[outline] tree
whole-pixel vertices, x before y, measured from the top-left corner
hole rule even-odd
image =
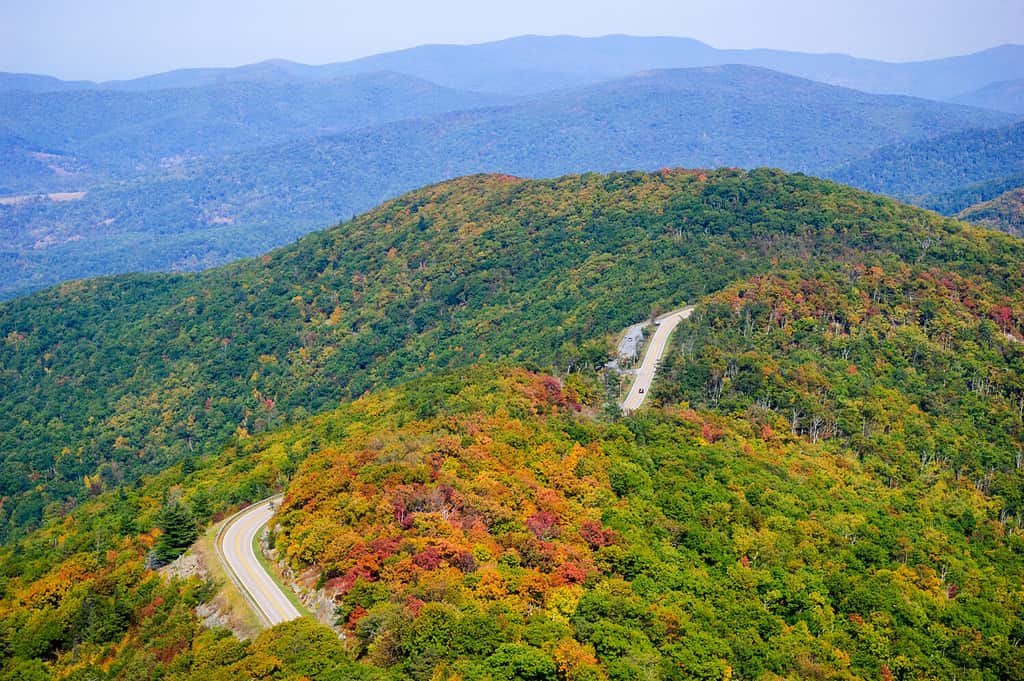
[[[198,535],[196,525],[191,513],[179,502],[175,501],[166,506],[161,515],[159,526],[162,532],[154,550],[155,556],[160,563],[164,564],[173,560],[180,555],[191,545]]]

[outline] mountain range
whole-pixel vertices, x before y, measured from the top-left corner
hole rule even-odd
[[[390,73],[303,85],[234,84],[139,93],[84,92],[0,96],[16,135],[8,138],[6,153],[14,170],[33,163],[38,171],[62,176],[54,187],[67,192],[70,176],[107,173],[108,180],[91,185],[71,202],[28,196],[1,206],[3,296],[71,278],[140,269],[193,269],[260,252],[291,240],[317,226],[339,221],[417,186],[475,172],[498,172],[528,177],[547,177],[573,172],[677,167],[764,166],[819,173],[890,144],[963,129],[1006,124],[1014,119],[1010,114],[902,96],[871,95],[747,65],[646,72],[594,85],[549,93],[495,106],[492,96],[449,90]],[[36,173],[12,172],[7,181],[45,185]],[[322,134],[329,125],[339,128],[373,119],[380,123],[331,135]],[[69,124],[46,130],[47,112],[60,112]],[[301,99],[322,97],[330,93],[332,106],[311,106]],[[132,109],[133,117],[108,116],[120,106]],[[33,137],[40,140],[33,148],[23,140]]]
[[[1024,79],[1016,79],[1014,80],[1002,81],[989,84],[973,92],[962,95],[951,100],[958,103],[985,108],[1004,111],[1024,116]]]
[[[276,83],[319,80],[384,71],[392,71],[414,76],[454,89],[521,95],[573,87],[621,77],[643,70],[740,64],[763,67],[814,80],[880,94],[901,94],[936,99],[950,99],[970,93],[990,84],[1024,77],[1024,46],[1006,45],[968,55],[908,63],[891,63],[836,54],[813,54],[762,49],[746,50],[722,50],[689,38],[612,35],[596,38],[527,35],[478,45],[427,45],[317,67],[278,59],[232,68],[184,69],[130,80],[96,83],[18,74],[0,74],[0,90],[50,91],[89,88],[137,91],[222,84],[235,81]]]
[[[127,178],[174,168],[187,161],[396,121],[505,103],[509,98],[451,90],[416,78],[393,73],[374,73],[313,82],[277,83],[230,82],[225,84],[169,90],[137,91],[78,90],[48,94],[0,93],[0,160],[0,195],[52,190],[59,185],[81,188],[105,180]],[[23,160],[39,153],[50,154],[47,163],[36,163],[35,172],[27,172]]]

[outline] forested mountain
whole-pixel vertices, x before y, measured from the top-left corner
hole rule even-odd
[[[970,206],[959,213],[957,217],[961,219],[970,221],[992,229],[996,229],[1020,236],[1024,236],[1024,181],[1022,186],[1002,194],[995,198]]]
[[[414,191],[350,222],[254,260],[190,275],[137,275],[70,283],[0,305],[0,442],[6,546],[0,547],[0,663],[7,678],[198,679],[401,679],[952,678],[1000,679],[1021,677],[1024,484],[1024,241],[815,178],[766,170],[576,175],[542,182],[476,175]],[[335,600],[335,632],[306,620],[279,626],[246,643],[217,628],[204,630],[192,611],[214,588],[196,579],[164,581],[143,566],[171,516],[200,524],[273,491],[286,493],[272,545],[286,565]],[[618,329],[685,302],[696,303],[655,383],[653,408],[625,418],[606,405],[615,395],[614,377],[599,373]]]
[[[952,99],[952,101],[963,104],[1024,115],[1024,78],[993,83],[977,90]]]
[[[1024,173],[962,186],[946,191],[928,195],[918,200],[917,204],[945,215],[954,215],[974,205],[988,201],[1016,188],[1024,186]]]
[[[946,100],[994,83],[1024,77],[1024,46],[1008,45],[958,57],[907,63],[890,63],[834,54],[813,54],[762,49],[746,50],[721,50],[689,38],[612,35],[592,38],[529,35],[477,45],[426,45],[318,67],[278,59],[234,68],[185,69],[124,81],[112,81],[99,84],[67,83],[39,76],[35,82],[16,74],[0,74],[0,90],[84,87],[137,91],[240,82],[294,82],[325,79],[388,70],[422,78],[456,89],[515,94],[531,94],[618,78],[644,70],[743,64],[767,68],[810,79],[880,94],[900,94]]]
[[[18,73],[0,72],[0,92],[18,91],[25,92],[57,92],[66,90],[91,89],[98,85],[92,81],[68,81],[45,75]]]
[[[14,202],[23,199],[17,193],[29,185],[47,193],[79,189],[83,186],[106,179],[105,175],[97,172],[87,161],[63,151],[31,142],[21,137],[9,128],[0,127],[0,201]]]
[[[139,92],[172,88],[184,88],[242,82],[276,84],[329,80],[355,75],[361,75],[388,70],[382,69],[347,70],[334,68],[334,65],[314,66],[278,59],[269,59],[261,62],[235,67],[187,68],[130,79],[110,81],[94,84],[97,88],[134,92]]]
[[[832,179],[871,191],[883,193],[926,205],[938,200],[929,196],[953,192],[980,183],[996,183],[1004,187],[1007,180],[1012,187],[1015,180],[1009,178],[1024,174],[1024,121],[1006,127],[961,131],[914,142],[899,143],[877,150],[865,158],[851,162],[825,174]]]
[[[526,102],[405,121],[184,164],[157,176],[91,188],[82,200],[63,204],[39,199],[0,208],[4,257],[0,267],[0,295],[8,295],[70,278],[132,270],[194,269],[257,253],[288,242],[315,226],[343,219],[423,184],[476,172],[498,172],[531,177],[547,177],[574,172],[670,167],[767,166],[815,173],[893,142],[982,125],[1000,125],[1013,117],[1005,114],[910,98],[869,95],[750,67],[726,67],[650,72],[578,90],[555,93]],[[252,135],[245,128],[227,140]],[[171,152],[161,145],[150,156]]]
[[[499,176],[469,178],[439,185],[404,197],[347,224],[308,237],[269,256],[196,275],[141,275],[73,283],[0,306],[0,360],[5,388],[0,405],[0,451],[4,451],[2,493],[11,497],[1,508],[10,530],[30,524],[47,505],[79,490],[82,475],[99,475],[112,483],[219,446],[238,429],[259,430],[335,403],[338,399],[433,368],[456,366],[492,357],[567,366],[581,362],[579,347],[646,315],[651,309],[689,300],[791,260],[881,262],[895,257],[925,263],[942,261],[963,275],[983,276],[1007,296],[1021,295],[1021,242],[988,234],[983,240],[953,222],[811,178],[766,171],[721,171],[709,174],[675,172],[653,175],[590,175],[533,183]]]
[[[415,78],[392,73],[376,73],[320,82],[275,84],[241,82],[207,87],[140,92],[82,91],[40,94],[0,93],[0,128],[19,138],[21,151],[63,155],[86,160],[95,171],[83,177],[65,164],[41,164],[31,172],[23,166],[0,164],[0,190],[10,194],[54,191],[55,184],[77,180],[77,189],[85,189],[105,179],[127,178],[160,171],[175,172],[184,162],[394,121],[505,102],[505,98],[450,90]]]

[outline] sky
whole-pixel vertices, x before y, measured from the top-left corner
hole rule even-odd
[[[101,80],[133,77],[179,68],[202,66],[234,66],[278,57],[318,65],[426,43],[479,43],[523,34],[596,36],[612,33],[693,37],[720,48],[764,47],[813,52],[837,52],[890,61],[905,61],[963,54],[1007,43],[1024,43],[1024,0],[520,0],[492,3],[485,0],[364,0],[360,2],[311,0],[0,0],[0,71],[42,73],[69,79]]]

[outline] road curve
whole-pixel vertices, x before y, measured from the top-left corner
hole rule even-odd
[[[228,519],[218,534],[216,545],[217,553],[232,579],[266,625],[271,626],[301,617],[300,613],[259,562],[253,548],[253,540],[274,514],[275,504],[281,497],[273,497],[252,505]]]
[[[664,352],[669,336],[681,320],[688,318],[695,309],[692,305],[669,313],[659,318],[655,322],[658,326],[646,348],[640,367],[637,371],[636,378],[629,392],[624,400],[620,405],[623,411],[628,413],[636,410],[641,406],[648,393],[658,364]]]
[[[265,624],[270,626],[302,617],[299,612],[259,562],[253,548],[254,539],[258,533],[274,515],[275,503],[281,497],[270,497],[247,508],[228,519],[218,534],[215,550],[228,572]],[[656,320],[657,328],[646,348],[642,362],[630,391],[620,407],[627,412],[634,411],[640,407],[649,391],[657,366],[664,352],[668,338],[680,321],[690,316],[695,306],[689,306],[667,314]]]

